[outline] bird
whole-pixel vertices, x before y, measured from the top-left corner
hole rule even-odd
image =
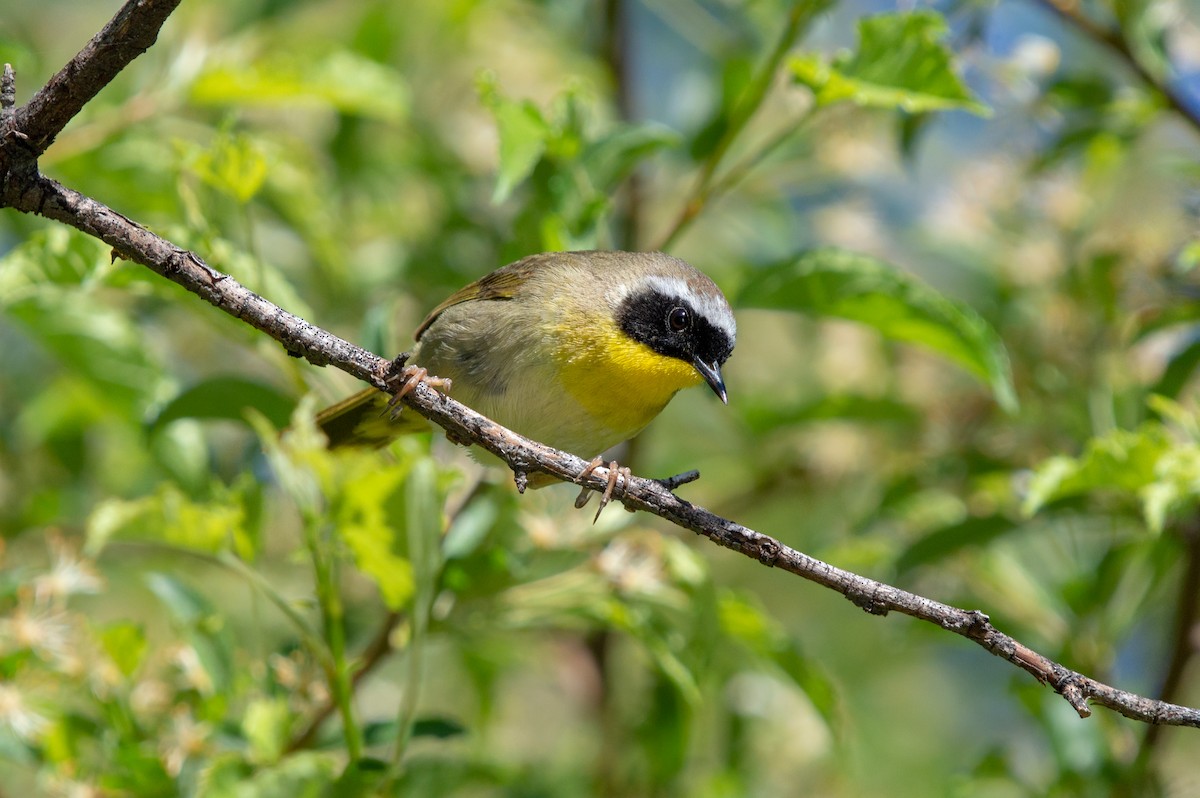
[[[414,333],[416,343],[394,396],[370,387],[318,413],[317,423],[333,446],[380,446],[419,426],[388,411],[422,379],[496,422],[531,439],[585,458],[595,455],[584,474],[602,465],[602,453],[642,431],[681,389],[704,384],[726,405],[728,397],[722,370],[736,343],[736,322],[728,301],[711,278],[685,261],[663,253],[595,250],[536,254],[497,269],[449,296],[427,316]],[[600,509],[608,502],[619,474],[630,475],[613,461]],[[582,507],[590,493],[585,488],[575,505]]]

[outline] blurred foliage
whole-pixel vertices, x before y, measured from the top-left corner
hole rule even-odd
[[[579,247],[668,248],[711,274],[737,304],[740,343],[727,369],[731,406],[684,392],[622,458],[642,474],[705,472],[683,495],[817,556],[937,599],[986,611],[1001,628],[1068,666],[1126,689],[1200,705],[1183,613],[1194,605],[1200,427],[1195,120],[1178,114],[1119,58],[1037,4],[952,2],[902,12],[858,2],[615,0],[603,3],[208,0],[182,4],[156,44],[85,109],[42,159],[42,170],[185,246],[278,304],[382,354],[400,352],[426,310],[469,280],[530,252]],[[593,528],[562,487],[518,496],[504,474],[480,469],[437,436],[413,436],[381,452],[326,452],[311,424],[313,409],[353,389],[352,381],[291,358],[276,344],[81,234],[9,211],[0,227],[0,795],[140,796],[577,795],[829,795],[1195,795],[1195,732],[1156,735],[1106,710],[1082,721],[1051,691],[960,639],[903,619],[872,619],[838,598],[645,518],[610,509]],[[24,99],[102,25],[118,3],[10,0],[0,12],[0,59],[13,62]],[[1184,86],[1200,45],[1200,25],[1176,2],[1100,3],[1082,9],[1122,37],[1152,79]]]

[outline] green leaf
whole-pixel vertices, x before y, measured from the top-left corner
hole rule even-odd
[[[7,313],[19,321],[42,346],[60,360],[63,366],[84,377],[103,389],[105,396],[123,403],[136,403],[153,394],[162,381],[162,372],[151,355],[145,341],[145,333],[137,329],[129,316],[105,305],[94,294],[46,286],[35,293],[8,305]]]
[[[333,753],[300,751],[286,756],[273,765],[255,767],[246,762],[242,757],[231,753],[217,754],[208,759],[202,777],[203,789],[197,794],[197,798],[332,798],[336,796],[361,796],[365,793],[336,793],[334,786],[339,759]]]
[[[1147,524],[1152,531],[1161,532],[1170,514],[1185,508],[1190,509],[1194,507],[1200,494],[1200,447],[1190,445],[1177,447],[1166,453],[1156,464],[1155,480],[1141,491],[1143,509]]]
[[[249,202],[261,189],[268,174],[268,160],[263,150],[254,139],[244,134],[229,134],[223,133],[216,136],[208,148],[181,141],[185,168],[205,183],[242,204]]]
[[[403,119],[409,108],[409,94],[402,75],[395,69],[347,51],[338,51],[315,60],[308,54],[250,64],[229,63],[208,65],[191,86],[190,99],[200,105],[221,105],[299,107],[322,109],[394,122]]]
[[[989,109],[973,97],[953,69],[953,54],[941,41],[947,30],[945,20],[933,10],[907,13],[889,13],[863,18],[858,25],[860,42],[858,52],[840,55],[829,62],[816,55],[804,55],[791,60],[790,68],[796,80],[810,87],[820,105],[850,102],[863,107],[898,109],[911,113],[956,109],[966,110],[981,115],[989,115]]]
[[[468,503],[455,517],[443,540],[442,547],[442,556],[447,560],[466,558],[476,551],[496,522],[499,515],[499,508],[494,501],[479,500]]]
[[[371,798],[384,794],[379,791],[379,787],[389,771],[387,762],[371,758],[364,758],[357,761],[348,763],[342,773],[326,792],[322,793],[322,798]]]
[[[466,727],[454,719],[446,717],[433,716],[416,719],[412,724],[410,736],[414,738],[424,737],[436,739],[446,739],[466,734]],[[398,739],[399,723],[395,720],[367,723],[364,729],[364,744],[371,747],[391,743]]]
[[[516,101],[501,97],[493,88],[490,92],[484,87],[484,100],[490,108],[496,120],[499,138],[499,162],[497,180],[492,199],[493,203],[500,204],[530,175],[545,151],[552,129],[539,110],[531,101]]]
[[[162,483],[155,494],[135,499],[108,498],[98,503],[89,516],[86,527],[87,550],[93,554],[98,553],[112,538],[163,541],[182,548],[212,553],[234,548],[245,557],[251,555],[255,546],[248,531],[241,493],[251,491],[249,482],[233,488],[214,486],[215,498],[207,502],[195,502],[173,484]]]
[[[72,286],[84,285],[111,270],[111,248],[101,241],[64,226],[55,225],[32,233],[0,258],[0,308],[41,290],[50,283]]]
[[[184,626],[196,625],[215,614],[215,609],[209,601],[196,591],[169,575],[157,572],[151,572],[145,576],[145,583],[164,605],[175,621]]]
[[[162,760],[151,747],[128,744],[114,747],[98,782],[102,793],[145,796],[168,796],[176,793],[174,780],[166,771]]]
[[[1177,397],[1200,365],[1200,340],[1195,340],[1181,350],[1173,354],[1166,368],[1158,381],[1150,391],[1151,394],[1165,396],[1171,398]]]
[[[968,306],[950,299],[918,279],[872,257],[832,249],[803,252],[799,257],[755,272],[737,299],[741,307],[802,311],[848,319],[868,325],[890,339],[916,344],[942,355],[988,384],[999,405],[1011,413],[1018,408],[1007,353],[996,332]]]
[[[397,550],[401,542],[395,519],[386,512],[389,497],[401,489],[407,476],[408,465],[384,467],[377,466],[359,471],[355,479],[345,482],[345,493],[335,509],[338,532],[353,554],[357,567],[376,584],[385,603],[391,610],[399,610],[410,600],[415,588],[412,566],[408,559],[400,555]]]
[[[251,758],[257,763],[268,764],[278,761],[286,748],[292,717],[285,698],[261,698],[250,702],[243,714],[241,726],[243,734],[249,745]]]
[[[581,162],[587,170],[595,187],[600,190],[612,190],[641,162],[658,151],[678,146],[681,141],[680,135],[667,127],[651,123],[621,125],[595,141],[587,147],[581,157]]]
[[[442,509],[443,505],[443,492],[437,471],[431,459],[424,458],[414,462],[412,472],[405,487],[404,495],[405,531],[409,554],[415,574],[410,585],[417,594],[415,611],[419,617],[429,612],[433,602],[442,563],[441,542],[444,529]]]
[[[200,382],[181,392],[163,406],[151,423],[151,429],[158,429],[170,422],[185,418],[206,419],[223,419],[246,423],[245,408],[253,408],[263,415],[278,429],[285,428],[297,404],[295,399],[273,387],[260,382],[238,377],[215,377]]]
[[[1052,457],[1040,465],[1031,480],[1023,506],[1025,513],[1031,515],[1046,504],[1057,499],[1104,489],[1113,489],[1131,493],[1136,492],[1153,482],[1157,461],[1171,447],[1165,428],[1158,423],[1144,425],[1139,431],[1116,430],[1090,441],[1082,455],[1077,458],[1062,456]]]
[[[205,696],[222,696],[228,690],[234,675],[233,654],[236,644],[215,607],[201,594],[174,577],[163,573],[151,572],[144,577],[146,584],[167,609],[178,626],[182,628],[187,641],[195,652],[198,668],[184,668],[191,686]]]
[[[826,395],[814,401],[790,407],[779,407],[762,403],[738,402],[738,411],[753,432],[761,434],[777,430],[784,426],[831,420],[850,420],[860,422],[887,422],[910,423],[919,416],[913,407],[891,399],[844,394]]]
[[[726,136],[730,127],[732,117],[739,102],[755,77],[755,61],[747,55],[736,51],[721,60],[722,71],[721,82],[721,99],[708,122],[701,127],[694,136],[689,147],[689,154],[693,161],[699,162],[709,157]]]
[[[125,677],[130,677],[141,663],[147,647],[147,643],[144,631],[141,625],[128,621],[118,621],[105,626],[100,633],[100,641],[105,651]]]
[[[1161,531],[1170,513],[1180,509],[1193,507],[1200,496],[1200,445],[1193,441],[1178,441],[1162,423],[1149,421],[1134,431],[1116,430],[1091,440],[1080,458],[1054,457],[1040,465],[1030,483],[1023,509],[1028,514],[1032,514],[1048,503],[1066,497],[1104,491],[1130,495],[1140,500],[1147,525],[1153,532]],[[1168,399],[1158,403],[1159,412],[1168,417]],[[1197,422],[1193,416],[1188,426],[1192,433]]]
[[[1015,524],[1003,516],[970,517],[962,521],[936,530],[914,542],[897,558],[896,567],[901,574],[919,566],[937,562],[950,555],[969,547],[982,546],[1014,530]]]

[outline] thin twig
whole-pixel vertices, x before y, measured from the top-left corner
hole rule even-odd
[[[365,648],[361,651],[352,665],[351,690],[356,691],[365,678],[377,668],[393,650],[391,639],[392,633],[404,615],[392,610],[384,618]],[[303,729],[291,739],[285,750],[291,752],[312,746],[323,724],[338,708],[332,697],[317,709]],[[478,475],[468,488],[446,511],[447,525],[452,525],[455,519],[482,494],[486,481]]]
[[[387,614],[369,643],[359,655],[351,677],[351,689],[355,692],[364,679],[378,667],[392,650],[390,639],[393,631],[403,616],[399,613],[394,611]],[[289,753],[311,747],[315,742],[322,725],[338,708],[336,703],[332,698],[320,706],[302,730],[290,740],[283,753]]]
[[[1137,56],[1123,31],[1102,26],[1084,13],[1079,3],[1072,0],[1036,0],[1036,2],[1093,40],[1109,49],[1125,63],[1142,83],[1163,97],[1166,103],[1196,130],[1200,132],[1200,110],[1191,106],[1177,89],[1151,72]]]
[[[1103,684],[1052,661],[996,629],[982,612],[962,610],[852,573],[807,556],[769,537],[680,499],[656,481],[632,476],[622,479],[617,499],[628,508],[653,513],[770,567],[779,568],[841,593],[862,609],[880,616],[896,610],[967,638],[1026,671],[1061,694],[1082,717],[1090,714],[1089,700],[1146,723],[1200,727],[1200,710],[1146,698]],[[254,294],[232,278],[208,266],[199,256],[170,243],[102,204],[41,175],[30,167],[30,149],[13,144],[14,137],[0,136],[0,205],[62,222],[108,243],[119,257],[140,263],[280,342],[291,353],[318,365],[330,364],[376,387],[385,388],[395,372],[393,361],[372,354],[317,327]],[[536,471],[598,491],[607,486],[608,468],[590,469],[582,458],[526,439],[422,383],[404,397],[404,403],[446,430],[454,439],[473,442],[504,460],[519,478]],[[54,127],[39,114],[60,120],[62,112],[25,107],[18,112],[38,131]],[[90,44],[90,58],[104,58],[109,37],[119,42],[123,33],[111,24]],[[150,1],[127,4],[135,17],[140,9],[162,6]],[[89,73],[86,62],[76,67]],[[69,76],[63,90],[70,90]]]
[[[785,57],[814,18],[828,7],[830,0],[798,0],[790,7],[786,23],[775,45],[756,75],[730,112],[726,125],[717,142],[701,166],[701,170],[675,221],[656,249],[665,251],[682,235],[719,191],[713,183],[715,173],[734,142],[758,110],[770,89]]]
[[[753,171],[784,144],[791,139],[813,119],[814,106],[810,106],[800,117],[778,131],[755,150],[725,172],[720,179],[713,182],[709,194],[710,198],[729,192],[736,187]]]

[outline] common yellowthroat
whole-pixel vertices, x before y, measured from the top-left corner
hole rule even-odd
[[[585,251],[537,254],[498,269],[454,293],[432,311],[415,332],[416,346],[409,361],[417,366],[409,386],[429,374],[449,383],[449,395],[510,429],[535,440],[587,458],[634,436],[659,414],[678,390],[705,382],[722,401],[728,403],[721,369],[734,348],[737,327],[729,304],[714,282],[687,262],[661,253]],[[396,419],[386,411],[391,397],[372,387],[320,412],[317,421],[332,445],[382,445],[412,426],[405,418]],[[613,463],[606,500],[616,477]]]

